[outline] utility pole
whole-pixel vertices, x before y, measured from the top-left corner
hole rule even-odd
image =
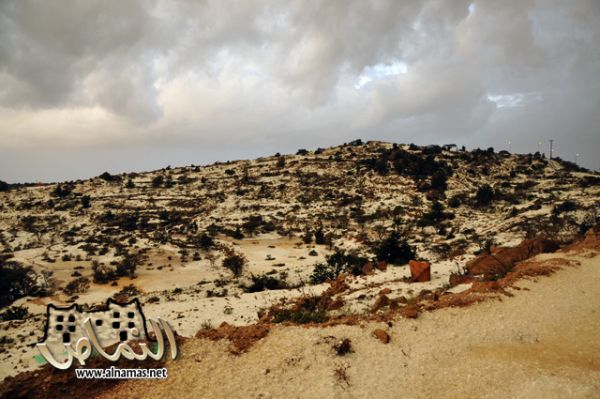
[[[549,140],[550,144],[550,150],[549,159],[551,160],[553,156],[553,141],[555,140],[551,139]]]

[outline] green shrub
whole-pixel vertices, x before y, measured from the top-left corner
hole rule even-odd
[[[431,188],[437,190],[444,192],[447,188],[447,177],[445,171],[442,169],[440,169],[435,171],[431,178]]]
[[[104,265],[94,262],[92,265],[93,275],[93,279],[95,283],[104,284],[109,282],[115,280],[116,276],[115,270],[110,266]]]
[[[197,242],[199,247],[204,250],[207,250],[214,247],[215,245],[214,239],[206,233],[202,233],[198,238]]]
[[[260,227],[263,223],[263,219],[261,215],[250,215],[247,219],[242,225],[243,228],[249,235],[253,235]]]
[[[579,205],[575,202],[571,200],[567,200],[559,204],[555,205],[553,208],[553,213],[557,215],[564,212],[571,212],[577,210],[578,206]]]
[[[486,184],[478,188],[475,199],[476,199],[476,204],[479,206],[486,206],[490,204],[494,199],[495,198],[495,194],[494,189],[490,186]]]
[[[153,188],[157,188],[162,186],[164,182],[164,179],[162,175],[158,175],[153,178],[151,183]]]
[[[232,272],[234,276],[239,277],[242,273],[245,266],[248,262],[246,258],[243,254],[237,253],[233,250],[228,248],[225,251],[225,256],[222,262],[223,267],[224,267]]]
[[[141,293],[139,289],[132,284],[129,284],[121,289],[121,290],[113,295],[113,299],[119,303],[124,303],[128,302],[133,298],[139,296]],[[152,298],[150,298],[148,302],[153,303]],[[152,297],[157,298],[158,297]]]
[[[0,308],[8,305],[15,300],[28,295],[35,296],[45,295],[45,288],[38,284],[38,274],[34,272],[31,266],[24,266],[14,261],[8,261],[0,260]]]
[[[238,226],[235,231],[231,232],[230,235],[232,238],[240,240],[244,238],[245,237],[243,233],[241,231],[240,227]]]
[[[0,315],[0,320],[2,321],[19,320],[23,320],[29,316],[28,309],[23,307],[11,306],[4,311]]]
[[[328,256],[325,263],[320,263],[315,265],[310,278],[312,284],[317,284],[337,278],[340,273],[349,273],[355,275],[361,275],[363,266],[368,263],[368,259],[353,253],[347,253],[338,249],[332,254]]]
[[[52,195],[59,198],[63,198],[68,197],[71,193],[71,187],[68,185],[62,185],[58,184],[55,188],[51,194]]]
[[[398,231],[393,230],[387,238],[382,241],[375,249],[375,253],[377,260],[400,265],[405,264],[416,257],[416,250],[408,244],[407,239],[401,235]]]
[[[317,244],[322,245],[326,244],[326,239],[322,227],[318,227],[315,232],[314,235],[316,245]]]
[[[328,297],[313,295],[305,295],[297,300],[293,307],[289,309],[280,309],[276,308],[271,311],[272,321],[275,323],[280,323],[286,321],[302,324],[311,323],[321,323],[328,320],[327,305],[330,299]]]
[[[108,182],[115,180],[115,177],[110,174],[111,173],[105,172],[99,176],[99,178],[104,180]]]
[[[275,323],[280,323],[286,321],[290,321],[296,323],[302,324],[311,323],[322,323],[328,320],[328,316],[326,310],[316,310],[312,311],[308,310],[296,310],[282,309],[274,312],[272,322]]]
[[[90,196],[88,195],[83,195],[81,198],[81,203],[83,208],[89,208],[90,206]]]
[[[319,263],[314,266],[314,268],[310,278],[312,284],[317,284],[322,283],[326,281],[335,279],[343,270],[341,268],[337,269],[331,265],[324,263]]]
[[[90,285],[90,280],[86,277],[78,277],[68,283],[65,288],[64,292],[69,295],[83,293],[89,289]]]
[[[251,275],[252,284],[248,286],[243,288],[245,292],[251,293],[264,291],[265,290],[271,290],[286,289],[288,285],[283,281],[271,276],[263,275],[259,276]]]
[[[302,239],[305,244],[309,244],[312,242],[313,234],[310,230],[307,229],[304,234],[302,238]]]
[[[137,266],[138,260],[137,256],[133,255],[127,254],[122,261],[117,264],[116,271],[116,275],[120,277],[126,276],[131,277],[135,277],[135,271]]]
[[[440,222],[446,218],[446,213],[445,215],[443,204],[438,201],[434,201],[431,205],[431,208],[429,212],[424,213],[419,223],[420,226],[429,226],[434,225]]]
[[[456,208],[460,206],[461,205],[461,201],[459,197],[457,196],[452,196],[448,201],[448,206],[452,208]]]

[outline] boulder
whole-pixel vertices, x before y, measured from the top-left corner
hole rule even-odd
[[[431,280],[431,270],[430,263],[426,261],[421,261],[411,260],[409,263],[411,274],[411,281],[416,282],[426,282]]]

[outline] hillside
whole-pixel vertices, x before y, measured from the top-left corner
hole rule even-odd
[[[181,336],[194,336],[199,329],[210,330],[224,322],[234,325],[247,325],[268,314],[275,321],[327,321],[342,317],[378,314],[386,308],[406,308],[427,293],[456,292],[470,288],[468,277],[452,284],[450,275],[495,279],[503,277],[507,270],[490,272],[469,270],[469,262],[504,247],[515,247],[525,239],[550,238],[557,245],[568,243],[596,224],[600,201],[600,175],[557,159],[549,160],[538,154],[521,155],[485,150],[466,151],[451,147],[401,145],[357,141],[342,146],[257,159],[116,175],[106,173],[88,180],[36,186],[18,185],[0,192],[0,246],[3,272],[25,269],[27,284],[3,293],[1,306],[24,306],[32,316],[2,322],[3,334],[1,377],[37,367],[29,348],[41,337],[46,303],[99,303],[112,296],[122,299],[140,297],[148,314],[168,318]],[[344,295],[329,294],[327,306],[313,308],[299,319],[285,308],[299,298],[323,295],[340,272],[347,276]],[[412,283],[406,263],[413,258],[431,262],[431,282]],[[273,312],[273,305],[282,305],[285,311]],[[381,300],[384,287],[387,300]]]

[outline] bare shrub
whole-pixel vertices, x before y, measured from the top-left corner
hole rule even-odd
[[[90,282],[89,278],[85,277],[78,277],[69,282],[64,289],[64,292],[69,295],[77,294],[82,293],[88,290],[90,286]]]
[[[243,272],[243,270],[246,265],[248,261],[244,254],[235,252],[233,249],[227,248],[225,250],[225,256],[222,262],[223,267],[231,271],[235,275],[233,276],[239,277]]]
[[[92,265],[93,275],[93,279],[95,283],[104,284],[114,280],[116,277],[116,273],[114,268],[110,266],[101,264],[95,261]]]

